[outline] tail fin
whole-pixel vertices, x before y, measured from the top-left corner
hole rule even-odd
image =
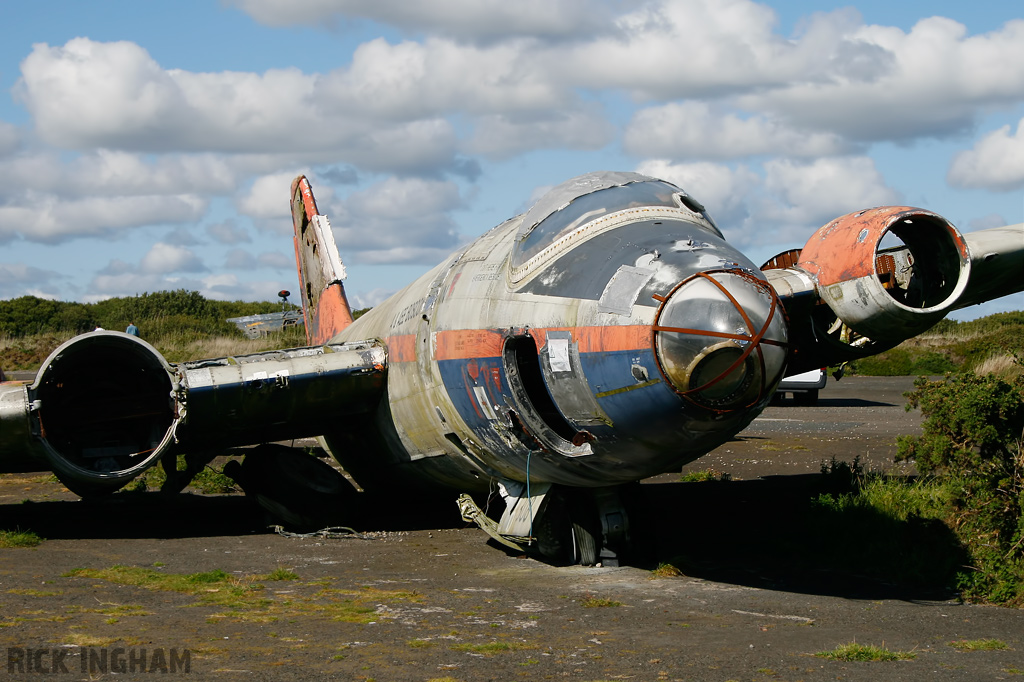
[[[291,205],[295,236],[294,243],[305,318],[307,342],[311,345],[324,344],[353,322],[353,318],[342,282],[346,276],[327,217],[318,213],[310,185],[306,177],[301,175],[293,181],[291,189]]]

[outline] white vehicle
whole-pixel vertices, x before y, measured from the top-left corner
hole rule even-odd
[[[827,378],[826,370],[822,368],[786,377],[778,385],[775,396],[776,400],[780,400],[788,393],[792,394],[794,401],[801,405],[816,405],[818,398],[819,390],[825,387]]]

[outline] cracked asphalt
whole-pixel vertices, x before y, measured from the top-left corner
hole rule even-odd
[[[730,483],[680,483],[678,474],[666,474],[642,483],[648,513],[633,520],[652,545],[650,558],[627,567],[556,567],[500,549],[459,519],[454,503],[418,507],[401,498],[374,500],[381,507],[345,537],[284,537],[268,530],[260,513],[243,495],[118,495],[100,504],[79,501],[45,474],[0,476],[0,528],[31,530],[46,539],[35,548],[0,549],[0,677],[40,680],[42,668],[55,679],[151,679],[155,652],[189,651],[189,678],[261,680],[319,679],[396,681],[545,679],[596,680],[1024,680],[1024,611],[964,604],[934,591],[826,569],[811,562],[786,562],[769,548],[798,541],[813,549],[818,537],[790,537],[791,501],[827,461],[860,459],[866,468],[902,472],[893,462],[895,436],[919,431],[920,415],[903,409],[910,378],[848,378],[828,385],[816,407],[772,406],[740,436],[684,469],[729,473]],[[838,662],[814,655],[853,642],[907,653],[912,659],[889,662]],[[686,575],[660,577],[653,567],[678,552],[687,556]],[[965,652],[955,643],[996,639],[1006,648]],[[220,577],[184,588],[172,578],[200,573]],[[115,579],[115,565],[134,577]],[[109,654],[105,668],[98,667],[99,653]]]

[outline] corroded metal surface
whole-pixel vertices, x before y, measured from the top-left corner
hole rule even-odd
[[[294,244],[306,325],[307,341],[312,345],[323,344],[353,321],[342,281],[346,276],[327,217],[319,214],[308,182],[304,176],[299,176],[292,184],[292,214],[294,229]]]

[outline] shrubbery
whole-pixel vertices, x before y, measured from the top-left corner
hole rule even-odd
[[[0,301],[0,348],[4,370],[36,370],[53,349],[76,334],[99,328],[122,331],[133,321],[140,329],[142,338],[153,345],[171,362],[255,352],[269,349],[305,345],[304,327],[292,326],[265,339],[250,340],[227,318],[282,311],[280,302],[211,301],[194,291],[178,290],[142,294],[132,297],[115,298],[91,304],[51,301],[30,296]]]
[[[227,318],[281,311],[281,304],[277,302],[214,301],[206,299],[199,292],[182,290],[147,293],[132,297],[113,298],[90,304],[54,301],[28,296],[7,300],[0,300],[0,334],[14,338],[40,334],[74,334],[90,331],[97,327],[123,331],[132,320],[141,328],[145,336],[161,336],[174,330],[178,334],[201,335],[230,335],[239,332],[234,324],[226,322]]]
[[[910,408],[919,406],[925,418],[923,435],[918,437],[904,436],[899,439],[897,459],[913,459],[922,476],[944,487],[948,494],[947,521],[970,554],[973,565],[960,572],[958,582],[964,596],[969,599],[1024,606],[1024,378],[1019,377],[1011,384],[994,377],[967,373],[948,377],[942,381],[917,380],[914,391],[908,394]]]

